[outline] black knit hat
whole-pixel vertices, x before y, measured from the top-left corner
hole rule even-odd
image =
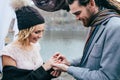
[[[18,24],[18,29],[21,30],[29,28],[35,26],[33,25],[41,24],[45,22],[44,19],[36,9],[32,7],[28,6],[25,6],[20,9],[16,11],[17,20]]]
[[[18,29],[21,30],[29,28],[34,26],[38,24],[42,24],[45,23],[44,19],[41,15],[37,9],[30,6],[28,2],[27,4],[27,0],[12,0],[12,6],[15,10],[16,16],[17,17]]]

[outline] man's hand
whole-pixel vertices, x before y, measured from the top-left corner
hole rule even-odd
[[[56,61],[56,63],[60,63],[65,64],[69,66],[70,64],[66,58],[66,57],[61,54],[58,52],[54,54],[53,57]]]
[[[61,71],[66,72],[69,67],[70,66],[68,66],[64,64],[58,63],[56,63],[52,65],[56,68],[56,69]]]

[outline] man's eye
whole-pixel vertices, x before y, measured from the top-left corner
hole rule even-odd
[[[81,13],[76,13],[73,15],[79,15]]]
[[[80,13],[80,11],[73,13],[74,15],[78,16]]]

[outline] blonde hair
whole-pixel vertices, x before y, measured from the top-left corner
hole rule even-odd
[[[18,36],[18,40],[24,47],[29,45],[30,43],[29,38],[28,38],[31,34],[33,31],[35,27],[32,27],[27,29],[21,30],[19,31]]]

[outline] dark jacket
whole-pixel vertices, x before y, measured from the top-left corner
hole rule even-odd
[[[69,11],[70,10],[68,5],[66,1],[67,0],[32,0],[35,4],[37,7],[41,9],[49,12],[53,12],[58,10],[62,10],[60,9],[65,10]]]
[[[50,79],[54,77],[49,74],[51,71],[45,71],[42,66],[35,70],[31,70],[19,69],[13,66],[7,66],[3,67],[3,76],[2,80],[52,80]]]

